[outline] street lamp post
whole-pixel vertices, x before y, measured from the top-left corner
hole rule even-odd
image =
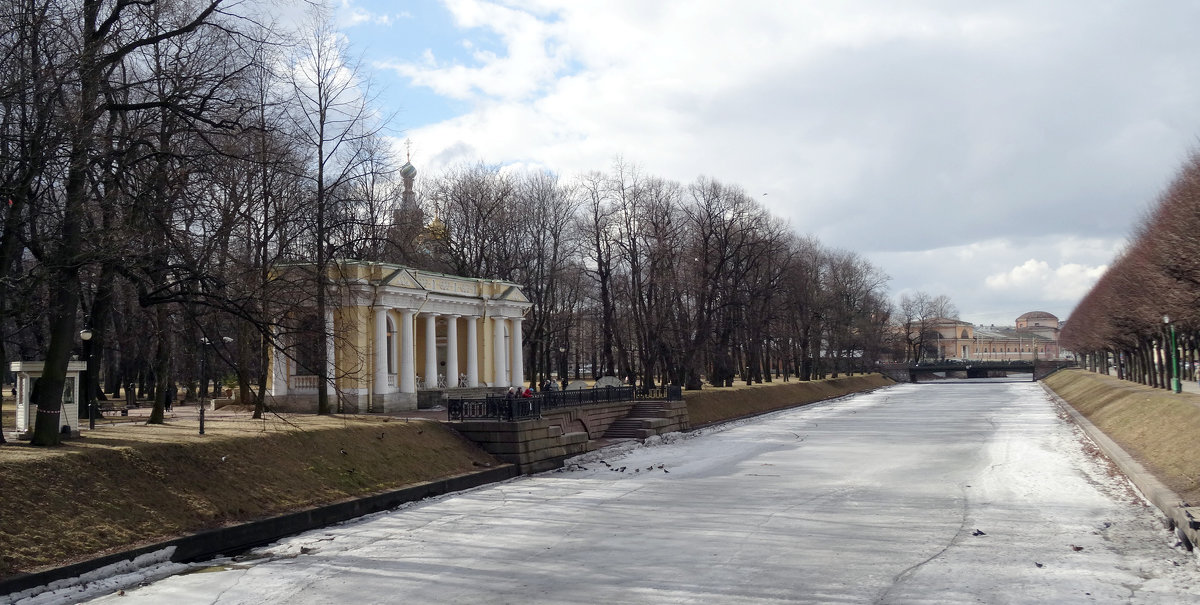
[[[559,346],[560,358],[560,371],[559,376],[562,390],[565,392],[568,381],[567,374],[567,356],[566,354],[567,350],[566,346]]]
[[[79,335],[84,344],[85,366],[85,376],[82,386],[84,402],[88,411],[89,425],[89,429],[95,430],[95,417],[96,407],[92,390],[93,371],[92,362],[92,354],[90,342],[93,336],[93,332],[89,325],[85,323],[84,328],[80,330]]]
[[[1163,315],[1163,322],[1167,325],[1169,333],[1170,355],[1170,361],[1172,373],[1172,383],[1171,387],[1174,393],[1181,393],[1181,383],[1179,377],[1179,362],[1176,347],[1175,329],[1168,315]]]
[[[201,366],[199,392],[198,394],[201,401],[201,407],[203,407],[203,400],[208,397],[208,347],[213,343],[206,337],[200,338],[201,346]]]

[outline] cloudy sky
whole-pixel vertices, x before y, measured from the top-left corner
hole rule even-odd
[[[1006,2],[783,0],[535,0],[524,2],[473,0],[340,0],[336,19],[372,78],[399,138],[411,141],[412,161],[426,175],[463,161],[547,168],[567,177],[610,167],[618,156],[651,174],[688,183],[703,175],[739,185],[804,234],[816,235],[826,246],[859,252],[890,275],[893,295],[916,291],[949,295],[968,322],[1010,324],[1023,311],[1044,310],[1066,318],[1197,143],[1200,130],[1199,3],[1193,1],[1019,0]]]

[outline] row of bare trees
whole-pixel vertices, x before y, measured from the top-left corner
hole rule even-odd
[[[887,277],[855,253],[825,249],[813,239],[802,238],[741,189],[706,177],[687,185],[645,174],[619,159],[609,172],[590,172],[566,182],[544,172],[519,173],[481,164],[455,168],[422,181],[422,203],[436,220],[428,234],[426,261],[435,268],[460,275],[498,277],[522,284],[533,305],[524,323],[528,378],[535,385],[555,374],[564,379],[571,368],[588,367],[593,375],[614,375],[648,386],[667,383],[699,388],[702,378],[722,386],[738,377],[749,382],[771,380],[773,375],[811,377],[866,367],[879,357],[891,314],[885,291]]]
[[[1063,329],[1061,339],[1064,348],[1075,352],[1091,370],[1109,373],[1114,367],[1120,378],[1167,389],[1175,372],[1192,376],[1196,363],[1200,361],[1200,304],[1200,202],[1200,153],[1193,153],[1147,215],[1138,224],[1129,244],[1078,305]]]
[[[890,333],[885,275],[853,252],[830,250],[796,233],[739,188],[707,177],[685,185],[642,173],[626,163],[566,180],[545,172],[516,172],[482,164],[464,165],[422,180],[419,200],[402,203],[399,167],[382,129],[388,124],[326,11],[316,6],[299,30],[270,23],[249,0],[12,0],[0,7],[0,364],[12,359],[45,359],[46,367],[35,394],[34,444],[56,445],[67,362],[75,355],[88,362],[86,398],[136,388],[154,401],[151,423],[160,422],[174,392],[203,397],[224,378],[263,413],[268,349],[280,342],[308,341],[312,353],[294,357],[320,378],[319,413],[333,411],[326,357],[332,336],[321,321],[333,305],[329,270],[337,259],[379,260],[461,275],[501,278],[521,283],[534,306],[525,324],[531,383],[566,372],[566,360],[648,385],[769,380],[778,372],[807,378],[869,367]],[[312,332],[313,339],[288,338],[288,332]],[[299,274],[304,285],[284,281]],[[95,336],[80,340],[84,326]]]
[[[73,355],[102,370],[105,391],[134,385],[155,399],[151,423],[162,422],[165,407],[179,384],[203,396],[214,377],[233,374],[244,401],[255,401],[261,414],[268,338],[295,327],[278,324],[283,304],[314,305],[322,317],[325,268],[335,258],[387,250],[396,167],[380,130],[385,125],[328,12],[315,6],[300,29],[276,27],[256,11],[261,5],[233,0],[14,0],[0,8],[0,327],[4,330],[1,358],[45,359],[45,371],[34,392],[38,413],[32,441],[55,444],[67,363]],[[281,284],[272,268],[280,263],[307,263],[318,288]],[[84,393],[99,394],[100,372],[88,372]],[[79,328],[87,327],[95,336],[81,344]],[[295,291],[312,292],[313,300],[295,300]],[[329,411],[328,393],[323,389],[322,410]]]
[[[920,291],[910,294],[901,295],[897,317],[897,329],[894,333],[892,358],[897,361],[919,363],[929,354],[938,355],[938,346],[935,339],[940,339],[937,329],[939,324],[948,319],[957,319],[958,311],[947,295],[932,295]]]

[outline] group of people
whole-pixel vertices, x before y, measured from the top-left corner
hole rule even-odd
[[[507,399],[524,398],[532,398],[533,394],[533,390],[528,387],[523,388],[517,387],[509,387],[506,397]]]
[[[510,399],[521,398],[529,398],[533,397],[534,393],[533,389],[529,387],[509,387],[506,398]],[[548,392],[561,390],[559,384],[553,380],[547,379],[540,386],[541,392]]]

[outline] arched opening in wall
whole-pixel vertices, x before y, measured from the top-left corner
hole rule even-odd
[[[966,338],[970,338],[968,331],[965,327],[961,333],[961,338],[966,339]]]

